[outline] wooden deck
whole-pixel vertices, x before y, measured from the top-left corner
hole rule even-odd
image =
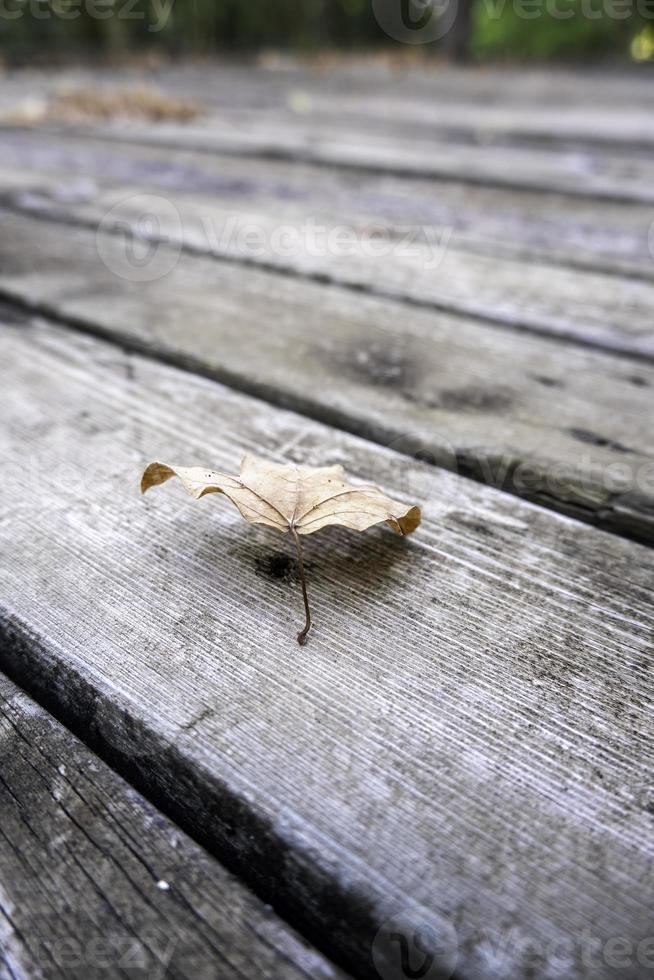
[[[654,475],[654,148],[650,77],[407,70],[345,64],[328,69],[179,67],[153,73],[9,75],[0,96],[0,449],[4,463],[0,509],[0,977],[333,977],[507,980],[654,976],[654,796],[652,738]],[[335,528],[307,541],[306,552],[316,629],[303,649],[293,639],[302,615],[296,568],[286,539],[247,525],[217,497],[194,504],[177,488],[139,497],[139,472],[153,458],[235,472],[244,453],[316,465],[341,462],[351,476],[423,507],[424,525],[406,542],[378,529],[359,536]],[[79,118],[61,111],[62,92],[144,85],[199,109],[191,122]]]

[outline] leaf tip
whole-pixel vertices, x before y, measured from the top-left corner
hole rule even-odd
[[[402,516],[395,519],[397,526],[398,533],[404,536],[408,535],[417,529],[421,522],[421,510],[419,506],[413,506]]]
[[[142,495],[152,487],[164,482],[174,475],[174,471],[169,467],[158,462],[153,462],[147,466],[142,475],[140,483],[140,490]]]

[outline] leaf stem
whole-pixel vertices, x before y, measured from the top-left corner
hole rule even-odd
[[[307,591],[306,584],[302,544],[299,536],[294,526],[291,524],[290,529],[295,541],[301,581],[305,611],[305,624],[303,629],[298,633],[297,638],[299,644],[303,646],[306,642],[307,635],[311,627],[311,616]]]

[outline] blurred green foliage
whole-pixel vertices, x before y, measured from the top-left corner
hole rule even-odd
[[[615,2],[615,0],[515,0],[505,3],[500,0],[477,0],[473,10],[473,20],[470,39],[470,53],[478,59],[495,58],[527,60],[576,59],[590,59],[599,57],[613,51],[628,57],[631,42],[643,25],[643,20],[635,4]],[[614,13],[628,8],[629,16],[615,18]]]
[[[258,0],[257,4],[243,0],[0,0],[0,54],[7,60],[74,56],[96,50],[109,55],[159,49],[175,55],[206,54],[219,50],[237,53],[264,48],[310,51],[322,48],[350,49],[400,46],[385,35],[375,20],[371,0]],[[643,26],[643,17],[633,8],[627,17],[611,15],[612,4],[629,4],[631,0],[459,0],[475,4],[466,48],[475,59],[522,59],[591,58],[613,51],[627,58],[633,38]],[[422,54],[439,53],[438,43]],[[648,0],[633,0],[634,6]],[[162,14],[170,6],[169,17]]]

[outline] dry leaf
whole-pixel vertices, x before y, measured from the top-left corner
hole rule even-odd
[[[150,88],[141,87],[130,89],[105,90],[89,88],[59,92],[49,99],[29,98],[17,106],[4,121],[27,124],[48,122],[81,123],[119,119],[141,119],[156,123],[171,121],[183,123],[194,119],[202,112],[198,105],[172,97],[167,93]]]
[[[239,478],[200,467],[173,467],[157,462],[150,464],[142,474],[141,492],[178,476],[188,493],[196,499],[210,493],[223,493],[230,499],[249,523],[266,525],[284,533],[291,532],[296,545],[306,616],[305,626],[298,635],[298,642],[303,645],[311,625],[300,536],[313,533],[329,525],[340,525],[360,531],[384,521],[397,533],[405,535],[416,529],[420,522],[420,509],[393,501],[374,486],[353,486],[346,483],[343,468],[339,465],[317,468],[294,465],[282,465],[247,456],[243,459]]]

